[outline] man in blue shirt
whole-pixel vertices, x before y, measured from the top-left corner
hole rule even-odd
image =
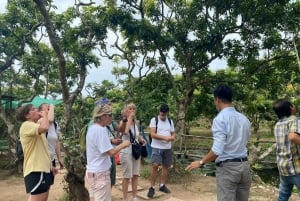
[[[218,201],[230,201],[234,200],[241,201],[247,201],[249,197],[249,193],[251,185],[252,179],[250,168],[247,157],[247,150],[246,146],[250,137],[250,132],[251,126],[250,122],[246,116],[235,110],[235,109],[232,105],[232,91],[229,86],[221,84],[214,91],[214,104],[216,105],[216,109],[219,111],[218,115],[214,118],[212,127],[213,139],[213,144],[211,149],[208,154],[199,161],[195,161],[186,167],[186,170],[190,171],[190,170],[201,167],[206,163],[213,161],[215,161],[216,165],[217,196]]]

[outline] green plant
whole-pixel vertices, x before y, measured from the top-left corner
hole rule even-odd
[[[150,171],[150,167],[147,163],[147,165],[142,165],[141,169],[140,170],[140,176],[145,178],[149,178],[151,173]]]

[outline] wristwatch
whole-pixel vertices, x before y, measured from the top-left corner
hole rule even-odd
[[[201,160],[199,161],[200,167],[200,168],[204,166],[202,165],[206,164]]]

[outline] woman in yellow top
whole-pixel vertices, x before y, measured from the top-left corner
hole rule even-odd
[[[50,157],[48,150],[47,140],[44,133],[49,129],[48,111],[38,111],[32,104],[28,104],[18,109],[17,118],[22,124],[19,131],[20,139],[22,146],[24,154],[23,172],[25,184],[26,192],[30,194],[27,201],[45,201],[48,199],[48,195],[50,184],[50,172],[53,171],[56,173],[58,170],[52,169]],[[36,122],[40,119],[39,123]]]

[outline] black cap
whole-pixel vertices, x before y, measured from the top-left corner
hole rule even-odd
[[[160,112],[164,112],[163,113],[169,112],[169,106],[166,104],[162,104],[160,107]]]

